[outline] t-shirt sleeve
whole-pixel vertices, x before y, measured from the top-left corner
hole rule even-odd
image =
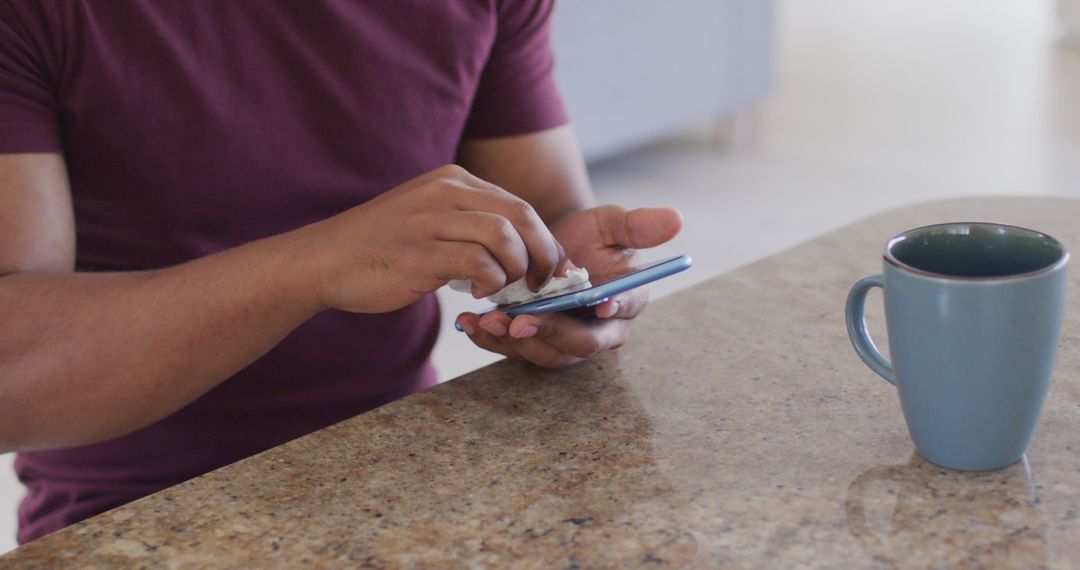
[[[567,124],[568,118],[554,78],[554,58],[550,41],[550,23],[554,0],[497,0],[497,35],[488,60],[481,77],[464,133],[464,138],[486,138],[525,134]]]
[[[37,2],[9,2],[0,0],[0,153],[33,152],[63,152],[55,90],[55,63],[56,50],[50,45],[46,31],[47,23]]]

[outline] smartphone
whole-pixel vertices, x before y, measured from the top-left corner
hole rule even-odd
[[[522,314],[543,314],[599,305],[613,296],[686,270],[692,265],[692,260],[687,254],[675,257],[649,263],[632,268],[629,272],[590,287],[566,292],[561,292],[549,297],[517,304],[493,307],[477,314],[483,314],[497,309],[512,318]],[[455,327],[460,331],[460,327],[455,322]]]

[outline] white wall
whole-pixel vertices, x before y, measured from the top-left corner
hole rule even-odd
[[[16,507],[23,495],[23,491],[14,475],[13,468],[14,453],[0,455],[0,554],[17,546],[15,537],[17,525]]]

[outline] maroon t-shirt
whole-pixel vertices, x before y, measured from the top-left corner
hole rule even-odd
[[[334,215],[454,158],[460,139],[522,134],[556,126],[567,120],[553,82],[548,26],[552,0],[265,0],[254,2],[127,0],[0,0],[0,152],[59,152],[69,168],[77,231],[77,266],[82,270],[135,270],[172,265]],[[430,295],[410,307],[383,315],[356,315],[330,311],[312,318],[256,362],[171,417],[127,436],[85,447],[19,454],[15,469],[29,491],[21,506],[19,540],[23,542],[431,385],[435,379],[428,357],[437,333],[438,305]]]

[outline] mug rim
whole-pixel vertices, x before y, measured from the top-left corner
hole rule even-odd
[[[983,282],[995,282],[1029,278],[1053,272],[1066,265],[1071,258],[1071,254],[1062,242],[1047,233],[1016,225],[993,222],[963,221],[957,221],[924,225],[906,230],[895,235],[887,241],[883,254],[884,261],[897,269],[923,277],[954,281]],[[1052,263],[1044,267],[1027,272],[1004,275],[982,276],[964,276],[939,273],[918,268],[897,259],[892,252],[893,246],[915,232],[937,228],[958,227],[965,226],[986,226],[1016,230],[1029,234],[1034,237],[1045,239],[1058,247],[1061,251],[1061,255]]]

